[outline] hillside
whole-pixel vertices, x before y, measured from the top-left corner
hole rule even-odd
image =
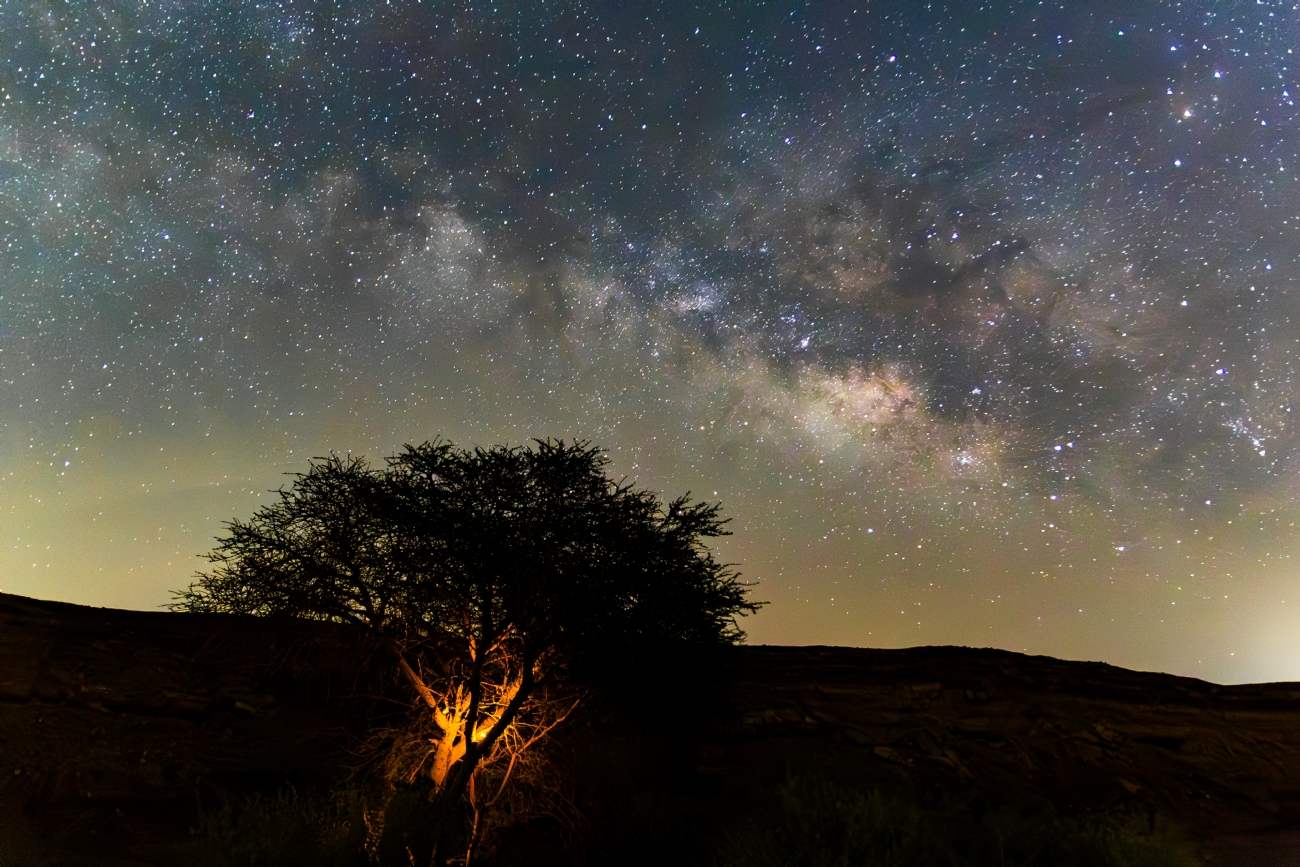
[[[653,804],[665,828],[677,819],[743,807],[747,794],[780,781],[792,770],[820,769],[840,777],[930,792],[963,792],[1006,803],[1048,803],[1069,815],[1124,805],[1161,814],[1182,829],[1207,863],[1243,866],[1300,864],[1300,683],[1221,687],[1196,680],[1000,651],[944,647],[886,650],[815,647],[747,647],[738,649],[707,701],[687,700],[661,684],[635,702],[589,701],[585,714],[558,743],[560,756],[583,755],[573,772],[575,799],[592,804],[593,825],[617,826],[632,814],[654,834],[645,804]],[[347,699],[366,680],[352,633],[328,625],[234,617],[95,609],[0,594],[0,864],[191,864],[197,809],[282,785],[325,786],[346,776],[365,714],[375,709]]]

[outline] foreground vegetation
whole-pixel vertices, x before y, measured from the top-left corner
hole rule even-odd
[[[1170,830],[1152,816],[1119,810],[1082,817],[1061,817],[1049,808],[1027,809],[982,803],[928,804],[901,792],[834,783],[822,775],[791,776],[760,815],[728,831],[716,867],[1179,867],[1193,863]]]
[[[1120,810],[1067,818],[1046,807],[1022,808],[978,802],[938,803],[907,792],[838,782],[819,774],[795,774],[773,790],[759,794],[729,816],[680,836],[690,850],[662,854],[677,863],[714,867],[1183,867],[1196,863],[1173,830],[1152,815]],[[412,851],[430,840],[428,806],[407,794],[351,787],[324,793],[301,793],[289,788],[271,797],[257,796],[237,805],[226,804],[204,812],[197,828],[199,863],[211,867],[260,867],[410,865]],[[659,841],[623,837],[619,863],[639,863],[660,846]],[[593,846],[573,846],[565,862],[584,863],[581,853]]]

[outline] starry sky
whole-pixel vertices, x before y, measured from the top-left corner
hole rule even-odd
[[[1300,409],[1300,125],[1294,101],[1300,13],[1292,2],[646,2],[366,0],[10,0],[0,16],[0,591],[100,605],[154,609],[187,581],[226,520],[250,515],[290,473],[331,449],[375,458],[438,435],[466,445],[578,436],[608,448],[613,471],[658,491],[722,501],[734,532],[720,547],[770,604],[746,624],[752,642],[889,646],[962,643],[1107,662],[1228,682],[1300,678]]]

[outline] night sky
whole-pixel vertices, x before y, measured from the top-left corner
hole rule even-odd
[[[1291,2],[721,3],[116,0],[95,3],[11,0],[0,15],[0,590],[98,605],[154,609],[185,584],[227,519],[247,517],[312,456],[349,451],[376,459],[439,434],[463,445],[580,437],[608,448],[613,471],[661,492],[721,501],[734,533],[720,548],[770,604],[746,624],[752,642],[891,646],[967,643],[1225,680],[1300,679],[1300,379],[1300,118],[1294,104],[1300,14]]]

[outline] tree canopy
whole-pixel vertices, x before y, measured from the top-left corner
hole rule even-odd
[[[610,477],[603,451],[584,442],[537,441],[531,446],[460,449],[443,440],[406,447],[377,469],[358,457],[319,458],[247,521],[233,520],[208,558],[213,567],[178,595],[175,607],[185,610],[290,615],[352,624],[377,637],[389,648],[424,712],[424,727],[390,755],[389,776],[410,782],[424,776],[449,799],[462,796],[479,769],[514,746],[530,744],[562,718],[551,692],[574,657],[642,641],[702,647],[742,641],[736,618],[757,609],[734,570],[714,559],[706,541],[726,534],[718,505],[692,501],[686,495],[664,504],[655,494]]]
[[[635,636],[700,643],[732,643],[744,638],[734,618],[755,610],[736,574],[709,553],[704,540],[726,534],[717,506],[679,498],[665,505],[652,493],[607,477],[603,452],[586,444],[540,441],[533,447],[458,449],[448,442],[438,441],[407,447],[378,470],[359,457],[320,458],[248,521],[233,520],[208,558],[214,567],[179,595],[177,607],[186,610],[290,615],[349,623],[398,639],[489,640],[510,632],[528,641],[572,650],[598,636],[611,639]]]

